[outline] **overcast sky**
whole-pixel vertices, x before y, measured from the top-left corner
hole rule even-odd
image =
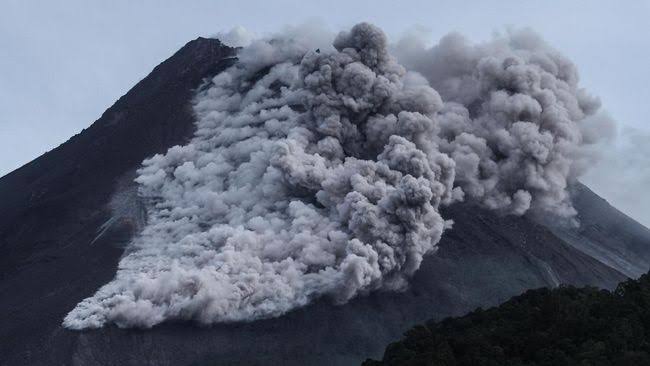
[[[648,119],[650,108],[650,1],[525,1],[521,0],[469,1],[368,1],[335,0],[313,2],[305,1],[106,1],[72,0],[60,1],[1,0],[0,5],[0,176],[5,174],[60,144],[92,123],[107,108],[153,68],[188,41],[199,36],[208,36],[240,26],[259,35],[276,31],[284,25],[320,21],[336,32],[360,21],[370,21],[382,27],[392,39],[416,28],[427,33],[433,43],[449,31],[459,31],[474,40],[489,39],[493,33],[509,26],[532,28],[576,63],[581,73],[582,85],[601,97],[604,107],[621,125],[619,143],[609,149],[606,159],[585,177],[584,181],[616,206],[645,224],[650,226],[650,199],[645,190],[650,184],[650,128]]]

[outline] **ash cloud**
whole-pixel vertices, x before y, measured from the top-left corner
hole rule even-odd
[[[597,146],[601,149],[608,151],[601,159],[595,163],[595,168],[589,171],[580,179],[592,189],[603,196],[608,197],[608,201],[617,208],[634,218],[647,227],[650,227],[650,196],[637,193],[646,191],[650,184],[650,167],[647,162],[650,155],[650,135],[649,131],[628,127],[620,128],[615,143],[607,146]]]
[[[482,44],[474,45],[458,34],[451,34],[443,38],[438,45],[428,48],[412,37],[401,40],[395,48],[405,66],[424,75],[446,102],[440,116],[441,136],[440,150],[453,158],[457,164],[457,183],[468,196],[483,203],[486,207],[521,215],[530,209],[567,218],[573,217],[576,213],[570,202],[567,187],[595,158],[594,150],[588,147],[611,135],[613,123],[606,115],[594,115],[601,105],[599,99],[590,95],[578,85],[579,77],[575,66],[530,30],[515,31]]]
[[[242,26],[236,26],[227,31],[219,32],[212,37],[217,38],[224,44],[230,47],[243,47],[247,46],[256,38],[255,34]]]
[[[375,290],[403,290],[425,256],[434,253],[444,230],[452,224],[439,215],[439,207],[467,198],[504,213],[522,214],[531,209],[569,218],[575,214],[565,189],[591,155],[586,146],[599,138],[585,126],[600,104],[579,88],[575,67],[529,32],[511,34],[482,45],[473,45],[453,34],[431,49],[412,41],[395,45],[400,62],[391,54],[385,34],[377,27],[362,22],[322,46],[325,36],[293,31],[265,40],[256,40],[239,52],[239,63],[213,78],[209,86],[196,96],[197,130],[191,142],[146,160],[139,172],[140,195],[148,205],[148,222],[120,262],[115,279],[82,302],[64,319],[64,326],[74,329],[95,328],[112,322],[121,327],[150,327],[169,319],[187,319],[206,324],[276,317],[322,296],[339,303]]]

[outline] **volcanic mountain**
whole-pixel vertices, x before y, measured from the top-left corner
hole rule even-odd
[[[264,365],[268,364],[307,365],[359,364],[366,358],[380,358],[385,346],[415,324],[431,319],[464,314],[476,308],[498,304],[527,289],[567,284],[610,288],[629,277],[638,277],[650,267],[650,231],[610,205],[584,185],[577,183],[570,190],[580,224],[578,228],[528,215],[516,216],[499,214],[469,200],[441,208],[445,217],[454,220],[453,228],[446,231],[435,254],[426,257],[404,292],[377,291],[354,299],[342,306],[323,299],[273,319],[199,326],[189,322],[167,322],[149,329],[121,329],[111,325],[95,330],[74,331],[62,327],[62,320],[76,305],[112,279],[122,256],[147,215],[137,197],[136,172],[143,160],[192,138],[195,118],[190,101],[205,81],[236,62],[236,51],[215,39],[197,38],[162,63],[86,129],[62,145],[0,179],[0,365]]]

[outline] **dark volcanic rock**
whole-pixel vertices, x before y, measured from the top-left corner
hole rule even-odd
[[[650,230],[614,208],[605,200],[583,185],[576,185],[572,190],[574,204],[579,212],[578,219],[581,223],[580,227],[565,226],[551,220],[539,220],[551,229],[558,236],[574,247],[628,276],[635,278],[647,272],[650,267],[650,251],[648,247],[650,240]]]
[[[0,295],[0,365],[36,364],[70,364],[71,348],[77,337],[60,329],[61,317],[82,297],[92,294],[101,283],[111,279],[122,252],[115,239],[122,241],[132,226],[126,223],[94,242],[98,230],[110,217],[108,202],[118,183],[125,181],[146,157],[185,141],[193,132],[193,119],[190,102],[195,89],[208,77],[232,63],[233,50],[214,40],[200,38],[187,44],[172,57],[161,64],[111,107],[90,127],[55,149],[0,179]]]
[[[132,174],[143,159],[188,139],[193,129],[190,101],[194,91],[207,77],[232,64],[234,51],[215,40],[193,40],[134,87],[89,128],[56,149],[0,179],[0,343],[0,365],[184,365],[281,364],[308,365],[357,364],[368,357],[380,357],[387,343],[396,339],[411,326],[427,319],[462,314],[479,306],[495,305],[526,289],[565,283],[609,287],[624,279],[621,268],[585,249],[581,237],[598,246],[601,242],[615,260],[631,262],[640,269],[650,261],[650,240],[646,229],[600,201],[599,197],[584,191],[575,197],[584,229],[571,229],[572,239],[556,225],[540,224],[527,217],[502,217],[467,203],[445,208],[444,216],[455,220],[455,228],[445,233],[438,253],[426,258],[408,290],[402,293],[376,293],[337,307],[324,300],[279,318],[243,324],[224,324],[204,329],[188,323],[165,324],[150,330],[125,330],[109,327],[100,330],[77,332],[61,328],[62,318],[78,303],[112,278],[124,244],[129,240],[142,216],[136,201],[123,218],[111,221],[110,198],[128,200],[133,189]]]

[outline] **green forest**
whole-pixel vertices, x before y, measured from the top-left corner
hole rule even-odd
[[[550,366],[573,365],[595,366],[616,365],[650,365],[650,273],[636,280],[629,280],[622,283],[613,291],[590,288],[561,287],[553,289],[535,289],[513,298],[497,307],[484,310],[480,308],[462,317],[427,322],[410,329],[401,340],[388,346],[381,361],[367,360],[362,366],[398,365],[457,366]]]

